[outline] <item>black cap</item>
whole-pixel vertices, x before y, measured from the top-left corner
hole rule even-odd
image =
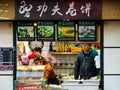
[[[34,61],[45,61],[43,57],[39,55],[35,57]]]

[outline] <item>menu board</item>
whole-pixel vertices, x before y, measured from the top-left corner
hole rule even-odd
[[[78,40],[81,41],[95,41],[96,39],[96,32],[95,21],[79,21],[78,24]]]
[[[35,30],[34,26],[32,22],[18,22],[17,25],[18,23],[17,32],[18,41],[31,41],[35,40]]]
[[[0,48],[0,70],[3,70],[8,69],[6,70],[10,69],[13,69],[13,49],[11,48]]]
[[[60,21],[58,22],[57,33],[57,39],[60,41],[69,41],[67,40],[71,41],[75,41],[76,33],[75,25],[74,21]]]
[[[38,21],[37,35],[37,40],[40,41],[54,41],[55,39],[55,28],[54,30],[55,26],[54,28],[54,22],[52,21]]]

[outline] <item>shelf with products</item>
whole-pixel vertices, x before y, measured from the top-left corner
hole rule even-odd
[[[70,47],[71,48],[70,44],[67,43],[67,42],[59,42],[58,44],[59,48],[58,46],[57,49],[60,49],[54,52],[50,52],[56,59],[60,61],[61,62],[57,64],[53,64],[53,66],[57,75],[61,74],[59,75],[63,74],[68,75],[71,73],[74,73],[74,68],[77,55],[79,52],[71,52],[71,51]],[[66,46],[66,43],[68,44]]]
[[[51,45],[52,50],[51,48],[50,53],[53,54],[71,54],[69,55],[73,54],[77,54],[81,52],[82,52],[82,45],[86,43],[92,44],[91,45],[93,49],[94,47],[94,45],[100,45],[100,43],[96,42],[97,43],[91,42],[93,43],[87,42],[82,43],[84,42],[79,42],[67,41],[69,42],[65,41],[56,41],[58,42],[54,42],[53,45]]]
[[[74,43],[67,41],[58,41],[56,42],[52,42],[51,48],[52,48],[50,53],[53,54],[71,54],[69,55],[73,54],[77,54],[82,51],[82,48],[80,43]]]
[[[62,68],[67,69],[73,69],[75,65],[73,64],[75,63],[59,63],[61,64],[56,64],[52,65],[55,67],[53,68],[60,69]]]
[[[52,42],[51,48],[52,48],[50,52],[50,54],[54,56],[56,59],[57,60],[61,61],[59,62],[61,63],[53,64],[53,66],[57,75],[62,74],[67,74],[67,75],[71,73],[74,73],[75,62],[77,58],[77,56],[81,51],[82,53],[82,45],[85,44],[81,42],[67,41],[57,41],[53,43]],[[92,47],[93,49],[94,44],[98,44],[100,43],[95,42],[97,43],[92,42],[94,43],[91,43]],[[91,42],[84,42],[86,43],[90,43]]]
[[[74,68],[77,55],[77,53],[72,54],[72,52],[68,53],[70,52],[63,52],[59,53],[59,52],[56,54],[52,54],[56,59],[60,61],[60,63],[55,64],[51,65],[54,67],[56,74],[61,74],[59,73],[66,74],[73,73]],[[62,53],[62,54],[61,55],[61,53]]]

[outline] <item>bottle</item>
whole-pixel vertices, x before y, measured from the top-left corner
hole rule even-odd
[[[56,52],[59,52],[59,44],[60,43],[56,42]]]
[[[70,45],[68,42],[68,52],[71,52]]]
[[[66,42],[65,47],[65,52],[68,52],[68,46]]]

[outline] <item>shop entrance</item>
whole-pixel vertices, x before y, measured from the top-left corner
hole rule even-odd
[[[93,63],[94,63],[96,71],[97,74],[94,76],[89,77],[91,78],[82,78],[80,77],[76,79],[80,80],[84,80],[86,82],[92,81],[96,83],[97,88],[99,88],[99,86],[102,86],[102,65],[103,61],[102,54],[102,37],[102,21],[15,21],[14,26],[14,39],[15,43],[14,44],[16,48],[16,55],[15,60],[16,66],[15,64],[16,69],[14,73],[15,75],[14,79],[17,80],[23,80],[23,82],[27,80],[36,80],[41,77],[43,76],[44,68],[40,67],[41,70],[37,69],[35,71],[33,70],[36,66],[34,61],[36,56],[35,57],[34,50],[36,48],[40,48],[41,52],[40,53],[45,59],[54,69],[56,75],[60,82],[64,85],[63,87],[65,87],[64,82],[66,81],[70,82],[74,82],[72,81],[75,80],[75,69],[78,56],[79,53],[83,52],[83,45],[85,44],[89,44],[90,46],[90,50],[93,50],[98,53],[95,55]],[[24,72],[25,77],[22,77],[23,74],[21,73],[21,78],[16,74],[20,72]],[[24,83],[25,85],[21,87],[21,85],[20,85],[16,88],[21,88],[25,89],[27,84],[28,83]],[[34,77],[30,76],[29,75],[30,71],[32,73]],[[33,88],[37,88],[37,85],[33,85],[32,89]],[[33,73],[38,70],[37,74]],[[33,56],[29,57],[31,53]],[[96,72],[92,71],[91,72],[95,73]],[[30,88],[28,85],[27,87]],[[38,87],[41,88],[41,87],[42,86]]]

